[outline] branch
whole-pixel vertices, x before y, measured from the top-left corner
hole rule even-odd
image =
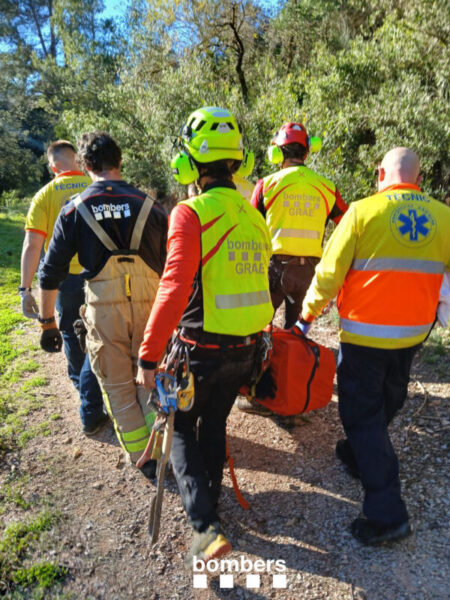
[[[48,52],[43,38],[41,29],[35,8],[34,2],[33,0],[29,0],[28,4],[32,13],[33,19],[35,23],[36,26],[39,39],[45,56],[46,57],[48,56]]]
[[[54,26],[52,23],[51,18],[53,15],[53,0],[48,0],[49,19],[50,35],[50,53],[53,58],[56,58],[56,39]]]
[[[238,47],[236,49],[237,59],[236,70],[240,83],[242,91],[244,102],[247,102],[248,98],[248,89],[244,73],[242,68],[244,53],[245,55],[245,48],[238,31],[236,27],[236,5],[233,4],[232,10],[233,12],[233,20],[228,23],[229,26],[233,32],[235,41],[236,41]]]

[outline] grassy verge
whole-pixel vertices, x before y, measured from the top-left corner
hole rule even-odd
[[[43,406],[44,400],[41,392],[48,382],[38,361],[40,348],[28,338],[35,325],[21,315],[17,287],[20,281],[20,256],[23,238],[23,228],[26,203],[14,201],[14,206],[0,208],[0,332],[2,342],[0,346],[0,458],[14,457],[12,466],[8,468],[5,461],[0,471],[1,480],[0,499],[0,518],[3,523],[0,532],[0,596],[13,600],[61,597],[58,582],[66,576],[66,569],[49,559],[48,548],[51,544],[51,536],[59,520],[58,514],[42,510],[41,502],[27,496],[27,483],[29,476],[16,467],[17,461],[16,451],[24,447],[33,437],[51,435],[50,421],[40,422],[30,421],[29,416]],[[46,393],[45,404],[51,399]],[[9,521],[14,514],[14,522]]]
[[[39,350],[35,343],[30,342],[27,335],[31,323],[22,316],[19,310],[21,303],[16,289],[20,281],[20,256],[23,238],[23,229],[24,215],[18,210],[0,212],[0,269],[1,273],[0,284],[0,334],[2,341],[0,348],[0,455],[21,445],[21,438],[26,428],[25,419],[30,412],[40,407],[41,402],[35,392],[36,388],[45,386],[47,381],[45,377],[38,373],[39,367],[36,357]],[[36,375],[30,378],[31,373]]]
[[[58,515],[43,511],[33,518],[26,521],[12,523],[4,530],[0,545],[0,594],[12,598],[45,598],[48,590],[56,582],[65,577],[68,570],[53,561],[43,560],[34,563],[30,558],[42,546],[47,547],[48,533],[60,518]]]

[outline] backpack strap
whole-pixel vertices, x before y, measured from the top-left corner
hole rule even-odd
[[[77,194],[72,200],[76,209],[80,215],[93,232],[107,249],[113,252],[118,250],[117,246],[110,237],[103,229],[99,224],[83,202],[80,194]]]
[[[151,196],[147,195],[138,214],[135,225],[132,235],[130,245],[130,250],[138,251],[142,237],[145,224],[152,208],[155,200]]]

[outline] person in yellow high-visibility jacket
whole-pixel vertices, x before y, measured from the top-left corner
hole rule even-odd
[[[23,314],[29,318],[39,318],[38,307],[32,293],[32,281],[38,269],[42,250],[47,252],[57,218],[62,207],[69,202],[72,195],[85,190],[92,182],[91,178],[80,170],[76,160],[76,152],[72,142],[65,140],[56,140],[50,144],[47,150],[48,165],[54,174],[54,178],[36,193],[31,202],[25,222],[25,236],[23,244],[21,260],[21,283],[19,289]],[[80,403],[79,411],[83,433],[88,436],[96,434],[109,420],[104,411],[102,396],[97,379],[91,368],[88,356],[82,351],[72,324],[79,318],[79,309],[85,303],[84,281],[80,274],[82,270],[76,254],[70,263],[68,276],[60,283],[56,303],[59,319],[59,326],[62,336],[68,368],[68,375],[79,395]]]
[[[339,411],[347,438],[338,442],[335,452],[350,473],[360,478],[365,492],[362,517],[352,522],[352,532],[355,538],[368,545],[404,537],[410,533],[408,513],[401,496],[397,458],[389,437],[387,427],[406,399],[411,364],[415,353],[428,334],[434,324],[444,272],[450,268],[450,208],[426,195],[419,187],[419,159],[414,152],[406,148],[395,148],[386,154],[378,170],[378,193],[353,204],[329,240],[303,304],[299,326],[306,335],[311,324],[328,302],[338,294],[337,304],[340,316],[340,348],[338,366]]]
[[[310,149],[310,139],[302,123],[289,123],[283,125],[272,139],[269,156],[274,163],[281,162],[281,169],[257,182],[250,203],[257,208],[265,218],[271,235],[273,254],[269,268],[269,277],[272,302],[275,310],[285,302],[285,313],[284,328],[290,328],[295,323],[301,307],[303,299],[314,274],[314,270],[322,254],[322,246],[326,224],[330,218],[337,224],[348,209],[334,183],[310,169],[304,164]]]
[[[194,531],[193,541],[185,563],[191,568],[195,560],[208,561],[217,559],[232,549],[222,527],[217,510],[221,489],[226,448],[226,422],[240,387],[251,379],[260,356],[261,331],[273,318],[267,273],[271,252],[269,233],[263,218],[236,189],[233,178],[244,157],[242,136],[235,118],[227,109],[219,107],[201,107],[188,117],[180,139],[180,151],[172,160],[173,172],[177,181],[187,184],[195,182],[199,193],[178,204],[171,213],[166,264],[140,349],[137,382],[149,389],[155,387],[155,369],[175,328],[179,326],[177,344],[183,344],[189,356],[195,387],[195,400],[189,412],[176,411],[173,438],[170,458],[184,507]]]

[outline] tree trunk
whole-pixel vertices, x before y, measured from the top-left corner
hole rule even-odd
[[[248,89],[244,72],[242,67],[243,63],[243,58],[245,53],[245,49],[236,24],[236,7],[237,6],[233,5],[233,20],[229,24],[229,25],[233,32],[235,41],[236,42],[235,51],[237,56],[236,71],[238,75],[244,102],[247,103],[248,99]]]

